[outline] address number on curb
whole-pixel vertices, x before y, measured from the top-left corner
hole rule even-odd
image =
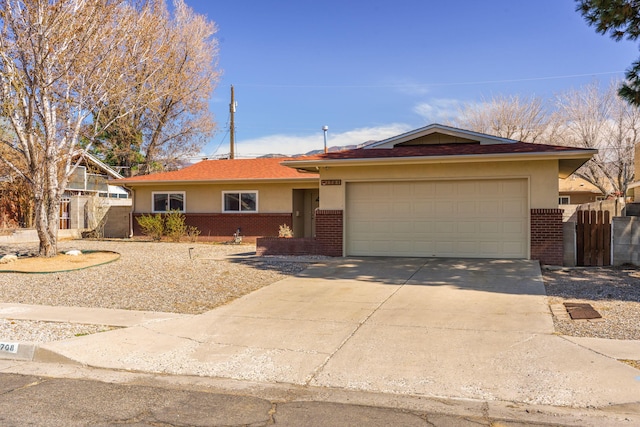
[[[17,343],[8,343],[0,342],[0,354],[1,352],[12,353],[17,353],[18,351],[19,344]]]

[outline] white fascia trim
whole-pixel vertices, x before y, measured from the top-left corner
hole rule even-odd
[[[539,160],[556,159],[560,160],[565,158],[574,159],[590,159],[592,155],[597,153],[597,150],[592,150],[582,151],[567,151],[560,153],[511,153],[489,154],[458,155],[456,156],[426,156],[404,157],[392,157],[349,159],[341,159],[298,161],[289,161],[281,163],[287,167],[297,168],[343,166],[357,166],[382,164],[413,164],[420,163],[424,164],[433,163],[457,163],[491,161],[510,161],[519,159],[526,160]]]

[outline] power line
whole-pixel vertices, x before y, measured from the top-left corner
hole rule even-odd
[[[533,81],[539,81],[563,79],[607,75],[621,74],[625,71],[609,71],[604,72],[576,74],[526,78],[494,80],[476,81],[440,83],[426,83],[404,84],[383,84],[361,85],[325,85],[303,84],[299,85],[279,84],[268,84],[252,83],[242,84],[239,86],[248,87],[279,88],[369,88],[406,88],[419,87],[450,86],[477,85],[488,84],[511,83]]]

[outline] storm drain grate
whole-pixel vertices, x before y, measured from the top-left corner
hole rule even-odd
[[[568,313],[572,320],[580,320],[597,319],[602,317],[590,304],[586,303],[563,303]]]

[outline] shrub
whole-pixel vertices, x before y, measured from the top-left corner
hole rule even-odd
[[[136,218],[137,221],[141,229],[142,233],[150,237],[155,241],[160,241],[163,235],[164,231],[164,220],[160,214],[154,215],[143,215]]]
[[[196,242],[198,237],[201,233],[201,232],[197,227],[193,226],[187,226],[186,231],[186,235],[188,238],[190,242]]]
[[[164,222],[164,227],[165,235],[169,237],[173,242],[179,242],[183,236],[185,236],[187,232],[187,227],[185,223],[185,216],[177,210],[173,210],[168,214],[166,216]]]
[[[289,238],[293,237],[293,233],[291,229],[288,225],[284,224],[280,226],[279,227],[279,237],[284,238]]]

